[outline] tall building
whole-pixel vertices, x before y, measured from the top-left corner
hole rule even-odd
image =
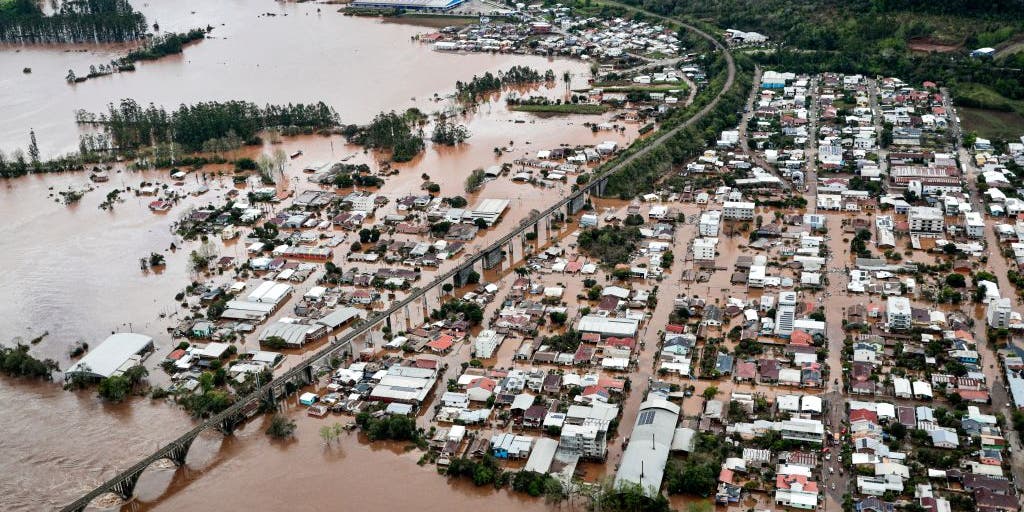
[[[986,316],[989,327],[997,329],[1008,328],[1012,309],[1012,304],[1010,298],[1001,298],[990,302],[987,306]]]
[[[911,207],[908,212],[908,219],[910,230],[912,234],[941,234],[944,229],[944,217],[941,209],[933,207]]]
[[[718,240],[717,238],[698,238],[693,241],[692,249],[694,260],[697,261],[714,261],[716,258],[716,252],[715,250]]]
[[[887,301],[887,323],[890,329],[894,329],[901,330],[910,329],[912,320],[912,315],[910,302],[908,298],[902,297],[889,297]]]
[[[718,236],[721,217],[721,212],[716,210],[712,210],[710,211],[706,211],[701,214],[699,222],[699,235],[706,237],[716,237]]]

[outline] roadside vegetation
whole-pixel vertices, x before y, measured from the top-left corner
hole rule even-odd
[[[718,103],[707,115],[679,132],[641,157],[631,162],[609,178],[604,194],[611,197],[630,198],[653,191],[660,180],[674,166],[681,165],[687,160],[703,151],[706,145],[715,141],[720,131],[735,125],[740,120],[737,112],[745,102],[750,85],[749,71],[753,63],[738,54],[735,60],[738,69],[734,86],[723,95]],[[661,123],[659,130],[670,130],[692,117],[713,101],[724,85],[727,77],[727,61],[719,53],[714,60],[708,63],[707,72],[709,84],[696,95],[692,104],[685,108],[677,109]],[[599,173],[615,165],[653,141],[652,137],[635,143],[613,160],[605,164],[595,172]]]

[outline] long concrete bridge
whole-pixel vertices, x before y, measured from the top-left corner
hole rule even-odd
[[[383,336],[382,330],[385,325],[393,331],[403,331],[421,323],[429,316],[429,311],[440,308],[444,285],[462,286],[473,271],[481,274],[503,262],[512,265],[526,259],[528,240],[537,247],[543,247],[557,235],[552,227],[554,219],[573,215],[582,209],[590,195],[603,193],[610,177],[707,115],[735,83],[736,70],[732,54],[717,39],[696,27],[666,18],[661,18],[691,30],[710,42],[725,55],[727,63],[727,78],[722,88],[708,104],[682,123],[627,151],[587,183],[545,210],[526,219],[510,232],[480,251],[467,257],[456,267],[443,273],[424,286],[411,290],[407,297],[394,303],[385,310],[375,313],[354,327],[343,337],[333,340],[278,377],[240,398],[230,407],[206,420],[63,508],[63,512],[83,512],[94,499],[111,492],[126,500],[131,499],[138,481],[145,470],[157,460],[168,459],[178,466],[184,465],[193,442],[202,432],[215,429],[228,436],[246,419],[258,413],[262,405],[276,406],[276,401],[288,389],[313,383],[318,369],[328,367],[330,359],[350,351],[354,341],[363,341],[376,335]]]

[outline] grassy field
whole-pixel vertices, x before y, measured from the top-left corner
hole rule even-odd
[[[666,92],[676,90],[686,94],[688,87],[685,83],[677,83],[675,84],[634,85],[636,84],[626,85],[606,85],[608,86],[595,85],[595,87],[601,88],[606,92],[617,92],[621,93],[638,92],[656,93],[661,92]]]
[[[989,139],[1002,139],[1015,141],[1024,135],[1024,116],[1016,112],[1008,112],[971,108],[960,107],[958,110],[961,121],[966,130],[975,132],[981,137]]]
[[[954,96],[959,104],[971,107],[988,109],[1008,112],[1013,111],[1020,115],[1024,115],[1024,101],[1008,99],[990,88],[984,85],[973,83],[963,83],[956,86],[954,90]]]
[[[513,105],[509,105],[508,108],[513,111],[528,112],[542,114],[577,114],[594,115],[601,114],[607,111],[609,108],[603,105],[587,104],[573,104],[559,104],[537,105],[529,104]]]
[[[998,49],[995,59],[997,61],[1002,61],[1016,53],[1024,51],[1024,40],[1018,40],[1007,43]]]

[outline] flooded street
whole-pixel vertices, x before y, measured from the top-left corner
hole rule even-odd
[[[323,101],[335,108],[344,123],[366,123],[378,112],[416,107],[429,114],[453,106],[442,97],[453,93],[455,81],[517,65],[572,73],[574,85],[585,83],[590,67],[582,62],[520,55],[439,53],[410,39],[432,29],[340,15],[331,5],[242,0],[215,3],[190,0],[136,5],[165,32],[212,25],[211,38],[188,46],[184,54],[138,65],[138,70],[69,85],[63,79],[70,68],[81,74],[126,52],[123,46],[84,49],[0,47],[0,106],[6,117],[0,132],[0,149],[7,153],[27,146],[29,130],[35,130],[44,157],[77,150],[78,133],[73,110],[105,111],[107,104],[125,98],[169,107],[206,100],[243,99],[260,104]],[[188,313],[173,298],[192,279],[187,269],[188,252],[196,247],[172,234],[172,224],[191,208],[220,203],[232,186],[229,178],[209,180],[207,194],[185,197],[166,214],[154,214],[147,207],[152,198],[126,192],[111,212],[97,208],[109,191],[167,182],[165,172],[113,172],[108,183],[91,183],[85,173],[26,177],[0,182],[0,235],[5,241],[0,282],[7,295],[0,308],[5,343],[46,335],[32,350],[33,355],[55,359],[63,369],[70,363],[69,350],[77,341],[95,345],[112,332],[134,330],[154,337],[157,351],[147,362],[155,384],[167,379],[156,365],[175,343],[166,330]],[[316,431],[320,423],[301,418],[296,443],[271,446],[258,421],[227,441],[205,433],[173,482],[174,467],[150,469],[139,484],[139,500],[126,506],[132,510],[200,509],[217,499],[253,510],[278,510],[301,499],[314,511],[359,495],[344,508],[449,510],[485,505],[494,510],[544,509],[543,502],[458,484],[448,488],[433,468],[416,466],[416,454],[401,455],[357,442],[354,434],[331,452],[324,452]],[[0,470],[10,477],[0,480],[0,510],[49,510],[67,502],[187,429],[192,421],[174,406],[139,398],[114,407],[99,401],[94,391],[64,392],[57,383],[25,383],[0,378],[0,409],[19,412],[0,417]],[[472,135],[468,144],[454,148],[430,147],[414,161],[396,166],[400,171],[379,192],[391,200],[420,190],[423,173],[441,185],[441,196],[463,195],[463,181],[471,170],[533,156],[540,149],[613,140],[624,146],[636,137],[637,125],[616,132],[592,132],[583,122],[599,122],[608,116],[539,117],[507,110],[501,98],[462,119]],[[301,149],[304,155],[291,161],[281,188],[314,189],[301,172],[305,165],[342,159],[375,167],[378,157],[335,137],[306,136],[286,140],[280,147],[289,153]],[[467,198],[511,198],[511,209],[500,224],[472,243],[480,246],[502,235],[533,209],[542,209],[570,190],[569,182],[550,189],[515,183],[504,175]],[[164,254],[168,266],[159,272],[140,270],[139,259],[153,252]],[[368,495],[360,490],[392,480],[409,492]],[[70,207],[57,202],[59,191],[95,188]],[[245,259],[244,245],[213,240],[220,254]],[[185,195],[204,184],[193,173],[176,190]],[[536,93],[559,98],[565,90],[562,80]],[[273,491],[257,495],[246,491],[256,486]],[[495,147],[512,148],[498,158]]]

